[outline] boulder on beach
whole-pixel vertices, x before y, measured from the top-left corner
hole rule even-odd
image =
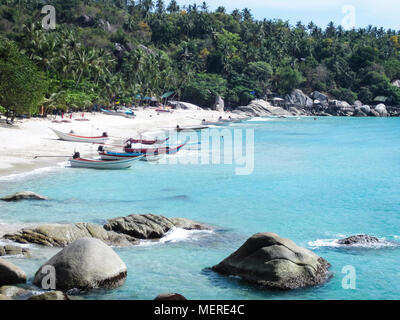
[[[1,246],[0,244],[0,256],[13,255],[22,255],[26,257],[30,257],[30,251],[26,248],[21,247],[12,245],[7,245]]]
[[[329,278],[329,273],[328,269],[330,265],[326,260],[320,257],[309,250],[298,246],[292,241],[281,237],[274,233],[257,233],[251,237],[235,252],[218,264],[211,269],[221,274],[239,276],[246,281],[274,289],[293,289],[322,284]]]
[[[329,99],[329,97],[325,94],[322,93],[318,91],[315,91],[311,93],[311,97],[314,99],[319,101],[319,103],[327,103]]]
[[[81,238],[88,237],[99,239],[110,245],[127,246],[135,244],[136,239],[128,236],[115,233],[106,230],[100,225],[85,223],[77,223],[75,224],[46,224],[35,227],[22,229],[15,233],[4,235],[4,238],[20,243],[31,243],[53,247],[64,247]]]
[[[111,219],[104,226],[105,229],[119,233],[125,234],[138,239],[160,239],[170,230],[175,227],[182,228],[189,230],[204,230],[209,229],[208,227],[188,219],[180,218],[167,218],[159,215],[149,214],[133,214],[128,216]]]
[[[359,234],[361,235],[354,235],[347,237],[343,239],[338,240],[338,243],[344,245],[364,244],[378,243],[381,241],[376,237],[372,236],[364,234],[365,235]]]
[[[28,191],[24,191],[22,192],[18,192],[14,194],[10,195],[0,198],[0,200],[4,201],[9,202],[24,200],[47,200],[49,199],[45,197],[33,192]]]
[[[178,293],[163,293],[159,295],[153,300],[171,300],[169,301],[176,300],[188,300],[185,297]]]
[[[302,90],[298,89],[294,89],[291,94],[285,96],[286,103],[292,105],[303,108],[311,108],[313,105],[313,100],[305,94],[304,94]],[[320,100],[320,101],[322,100],[318,98],[314,98]]]
[[[0,286],[6,285],[10,285],[22,283],[25,283],[27,278],[25,273],[22,269],[7,261],[3,259],[0,259]]]
[[[256,99],[251,101],[249,105],[245,106],[240,106],[235,109],[235,114],[239,111],[243,112],[245,115],[250,116],[274,116],[287,115],[291,115],[291,113],[284,109],[280,107],[277,107],[273,106],[267,101],[260,99]]]
[[[92,238],[82,238],[77,240],[62,250],[39,268],[34,277],[34,284],[41,287],[42,281],[48,274],[44,268],[46,266],[54,266],[56,275],[56,289],[64,291],[75,288],[83,290],[98,288],[115,288],[120,286],[125,282],[127,275],[127,268],[125,264],[113,249],[100,240]]]
[[[40,294],[31,296],[28,300],[70,300],[70,298],[66,294],[61,291],[48,291],[50,292],[45,292]]]
[[[216,98],[215,102],[213,106],[213,109],[217,111],[222,112],[224,111],[224,101],[221,96],[216,96]]]
[[[377,113],[378,112],[381,117],[387,117],[388,115],[388,113],[385,105],[381,103],[382,104],[378,104],[374,109]]]
[[[367,117],[368,115],[362,111],[360,107],[357,107],[355,110],[354,114],[353,115],[353,116],[360,117]]]

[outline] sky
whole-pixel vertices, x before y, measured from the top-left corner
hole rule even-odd
[[[245,7],[249,8],[256,19],[277,19],[288,20],[293,26],[297,21],[301,21],[306,24],[311,21],[321,27],[325,27],[331,20],[337,25],[341,25],[347,29],[365,27],[369,25],[393,29],[400,30],[400,0],[208,0],[207,2],[210,10],[214,10],[219,6],[224,6],[229,13],[236,8],[241,9]],[[195,3],[199,5],[204,1],[198,0],[176,0],[181,5],[186,5]]]

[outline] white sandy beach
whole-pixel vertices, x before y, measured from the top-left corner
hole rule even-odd
[[[54,117],[50,116],[46,119],[35,118],[17,121],[14,127],[0,126],[0,176],[6,176],[31,171],[35,169],[50,166],[67,160],[67,156],[74,154],[74,150],[78,151],[83,155],[93,155],[97,148],[90,144],[61,141],[49,128],[53,128],[63,132],[73,131],[78,134],[93,136],[98,136],[105,132],[112,138],[122,138],[136,137],[140,135],[151,136],[151,132],[158,131],[162,129],[174,128],[178,125],[182,127],[201,124],[202,119],[211,120],[216,120],[221,116],[226,119],[230,114],[225,112],[210,111],[202,110],[194,111],[176,110],[172,113],[158,113],[153,109],[135,111],[136,117],[131,119],[120,116],[112,116],[99,113],[85,113],[84,117],[90,121],[75,121],[83,115],[79,113],[74,113],[70,123],[52,123]],[[42,158],[34,159],[35,156],[66,156],[65,158]]]

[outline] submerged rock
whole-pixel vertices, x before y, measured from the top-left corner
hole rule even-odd
[[[42,196],[36,193],[28,191],[23,191],[25,192],[18,192],[14,194],[1,198],[0,199],[0,200],[10,202],[14,201],[27,200],[48,200],[48,198]]]
[[[180,294],[176,293],[163,293],[159,295],[153,300],[188,300],[185,297]]]
[[[95,288],[115,288],[120,286],[125,282],[127,275],[127,268],[125,264],[115,252],[113,249],[100,240],[91,238],[82,238],[77,240],[62,250],[39,268],[34,277],[34,284],[40,287],[44,277],[48,274],[42,271],[43,267],[50,265],[55,268],[56,276],[56,290],[67,290],[75,288],[85,290]]]
[[[206,226],[184,218],[167,218],[159,215],[149,214],[145,214],[141,215],[137,214],[133,214],[128,216],[111,219],[104,226],[105,229],[128,235],[140,239],[160,239],[171,229],[175,227],[182,228],[189,230],[203,230],[210,229]]]
[[[31,296],[28,300],[70,300],[70,298],[66,294],[61,291],[50,291],[40,294]]]
[[[6,285],[10,285],[22,283],[25,283],[27,278],[25,273],[22,269],[7,261],[3,259],[0,259],[0,286]]]
[[[30,257],[30,252],[28,249],[17,246],[11,245],[6,245],[4,246],[0,246],[0,256],[13,255],[23,255],[26,257]]]
[[[31,228],[25,228],[15,233],[4,235],[4,238],[21,243],[31,243],[53,247],[64,247],[81,238],[87,237],[99,239],[110,245],[127,246],[135,244],[136,239],[125,235],[122,235],[107,231],[100,225],[85,223],[77,223],[75,224],[46,224]]]
[[[344,245],[363,244],[378,243],[381,241],[376,237],[375,237],[367,235],[355,235],[342,239],[338,240],[338,243]]]
[[[222,274],[239,276],[243,279],[250,282],[270,288],[283,289],[292,289],[322,284],[328,279],[329,275],[328,269],[330,265],[327,261],[307,249],[298,246],[291,240],[279,237],[276,233],[257,233],[250,238],[235,252],[211,269]]]

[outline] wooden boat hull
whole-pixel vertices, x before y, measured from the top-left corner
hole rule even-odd
[[[82,159],[84,158],[73,159],[69,159],[70,164],[72,168],[82,168],[99,169],[106,170],[123,169],[130,168],[136,160],[143,158],[143,155],[139,156],[133,157],[127,159],[117,160],[112,160],[106,161],[102,160]]]
[[[192,127],[181,127],[174,129],[178,132],[194,131],[198,131],[203,130],[209,128],[208,126],[194,126]]]
[[[159,139],[153,140],[140,139],[136,139],[130,138],[132,139],[129,139],[125,142],[130,142],[136,144],[150,145],[157,144],[162,144],[166,142],[169,138],[158,140]]]
[[[178,146],[172,147],[149,148],[135,149],[131,149],[125,148],[126,152],[122,153],[115,152],[109,151],[99,151],[99,154],[102,160],[117,160],[128,159],[134,157],[142,156],[141,160],[146,161],[155,161],[160,160],[163,156],[167,154],[172,155],[170,154],[175,154],[185,146],[188,143],[186,142]]]
[[[103,114],[115,116],[122,116],[128,118],[135,118],[134,114],[132,113],[121,112],[115,111],[111,111],[103,109],[101,109],[101,111]]]
[[[108,139],[108,137],[101,136],[95,137],[91,137],[81,136],[74,134],[67,134],[59,131],[52,128],[50,128],[61,140],[73,142],[92,143],[105,143]]]
[[[174,154],[177,152],[186,145],[188,141],[186,141],[182,144],[174,147],[168,147],[170,146],[165,147],[153,148],[126,148],[123,150],[127,153],[138,153],[154,155],[166,153],[167,154]]]

